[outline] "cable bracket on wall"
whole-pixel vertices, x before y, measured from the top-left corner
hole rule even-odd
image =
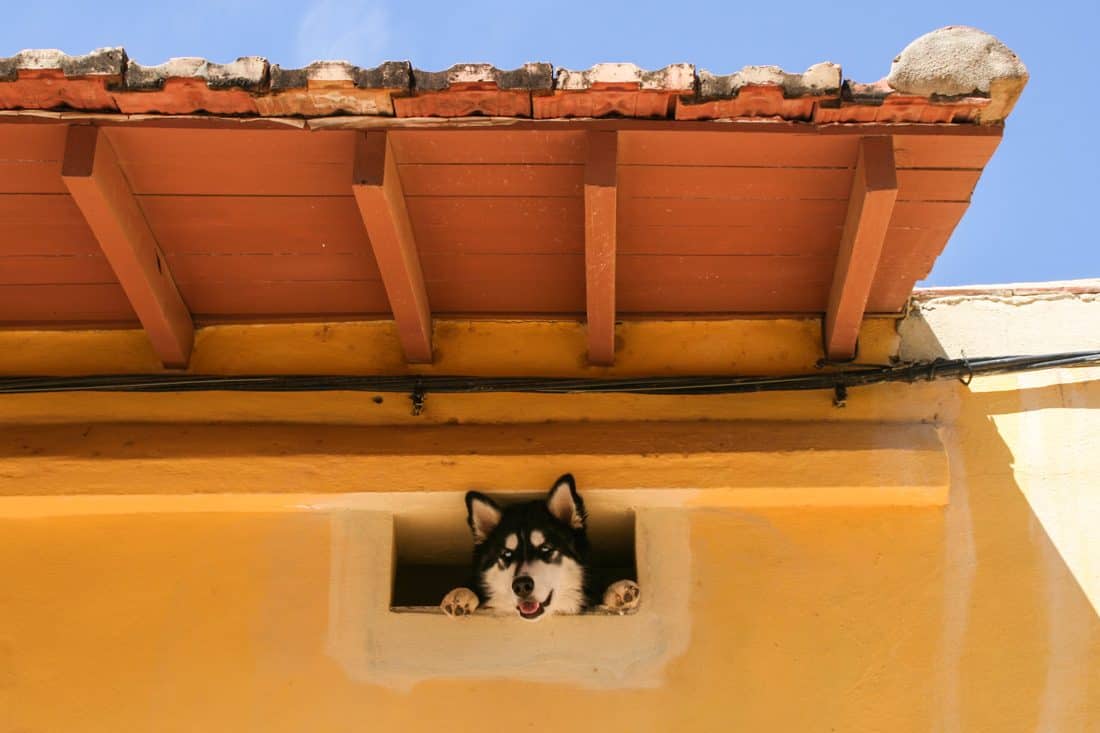
[[[410,395],[411,407],[411,415],[416,416],[421,415],[425,406],[426,392],[419,378],[415,383]]]

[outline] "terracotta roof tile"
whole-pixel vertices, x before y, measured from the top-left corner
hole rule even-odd
[[[192,57],[174,58],[165,63],[155,66],[143,66],[132,60],[126,64],[125,85],[127,91],[159,90],[164,88],[167,81],[173,79],[200,79],[212,90],[241,89],[252,91],[262,91],[267,78],[267,63],[265,59],[253,56],[240,58],[229,64],[217,64],[202,58]]]
[[[886,78],[870,84],[846,81],[839,106],[819,109],[813,119],[817,122],[940,123],[998,123],[1006,118],[1028,79],[1028,72],[1017,56],[995,37],[976,29],[962,26],[949,26],[922,36],[911,43],[894,59],[890,73]]]
[[[743,88],[765,86],[780,88],[786,97],[827,97],[839,95],[842,82],[841,66],[830,62],[824,62],[812,66],[804,73],[789,73],[776,66],[748,66],[735,73],[719,76],[705,70],[699,72],[700,88],[700,97],[706,99],[718,99],[735,97]]]
[[[672,116],[676,98],[681,95],[694,95],[696,86],[695,67],[690,64],[673,64],[657,70],[644,70],[631,63],[602,63],[582,71],[558,69],[554,94],[534,99],[534,116],[540,119],[613,116],[643,118],[666,118]]]
[[[131,60],[127,63],[123,86],[112,94],[119,110],[124,113],[192,114],[198,112],[238,115],[259,114],[252,93],[263,91],[267,81],[267,61],[260,57],[242,57],[229,64],[217,64],[202,58],[185,57],[171,59],[163,64],[152,66],[143,66]]]
[[[407,92],[411,86],[411,71],[409,62],[389,61],[372,68],[362,68],[343,61],[317,61],[305,67],[294,69],[285,69],[276,64],[270,66],[270,89],[275,92],[308,88],[311,84],[320,86],[328,83],[339,82],[350,82],[358,89],[393,89]]]
[[[839,101],[842,79],[840,66],[826,62],[813,66],[804,73],[788,73],[776,66],[749,66],[736,73],[720,76],[704,70],[699,73],[699,93],[696,99],[679,99],[676,110],[676,119],[687,120],[737,118],[776,118],[788,120],[812,121],[815,109],[822,102]]]
[[[126,53],[121,47],[99,49],[86,55],[72,56],[55,49],[24,50],[11,57],[0,59],[0,109],[43,109],[66,108],[88,111],[117,111],[117,106],[107,88],[120,83],[126,63]]]
[[[257,115],[258,110],[254,97],[246,91],[236,88],[215,89],[210,87],[206,81],[200,78],[179,77],[160,80],[160,87],[142,91],[119,91],[111,94],[120,112],[128,114],[155,114],[176,115],[202,113],[225,115]]]
[[[553,66],[547,63],[535,62],[526,64],[513,70],[502,70],[489,64],[459,64],[443,71],[433,72],[417,69],[413,69],[414,89],[419,92],[437,92],[467,85],[490,85],[502,90],[518,90],[536,92],[549,92],[553,86]]]
[[[319,61],[299,69],[284,69],[278,65],[270,66],[270,93],[256,97],[256,105],[263,116],[327,116],[341,114],[393,116],[393,97],[408,94],[411,87],[411,69],[408,62],[386,62],[375,67],[365,69],[343,61]]]
[[[582,71],[559,69],[557,76],[557,91],[582,91],[613,87],[665,92],[693,93],[695,86],[695,66],[685,63],[673,64],[657,70],[644,70],[631,63],[601,63]]]
[[[95,50],[88,54],[72,56],[56,49],[41,49],[23,50],[11,57],[0,59],[0,81],[15,81],[18,72],[31,71],[57,71],[66,77],[85,77],[100,76],[117,78],[123,74],[127,62],[126,51],[120,47],[109,47]]]
[[[553,66],[545,63],[529,63],[512,70],[502,70],[489,64],[459,64],[443,71],[434,72],[414,69],[412,73],[414,95],[395,101],[395,109],[398,117],[461,117],[474,115],[531,118],[531,93],[549,93],[553,85]]]
[[[104,48],[83,56],[71,56],[55,50],[28,50],[0,60],[0,109],[60,110],[136,114],[202,114],[321,118],[339,115],[455,118],[477,115],[543,119],[609,116],[687,120],[762,118],[828,124],[845,122],[995,124],[1006,118],[1028,79],[1027,70],[1013,52],[994,37],[973,28],[950,26],[919,37],[897,56],[886,79],[868,85],[843,79],[839,65],[826,62],[796,74],[771,66],[750,66],[729,74],[717,74],[683,63],[648,71],[629,63],[598,64],[586,70],[556,69],[548,63],[530,63],[508,71],[486,64],[458,64],[444,71],[423,71],[406,62],[388,62],[366,69],[341,61],[320,61],[298,69],[284,69],[259,57],[245,57],[224,65],[199,58],[179,58],[151,67],[129,61],[123,48]]]
[[[814,121],[820,123],[948,123],[965,124],[978,122],[983,108],[987,108],[991,101],[988,97],[963,97],[959,98],[927,97],[899,93],[884,80],[870,84],[845,82],[838,105],[823,105],[815,111]]]

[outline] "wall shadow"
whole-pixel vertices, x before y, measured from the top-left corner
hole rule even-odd
[[[1100,406],[1100,378],[1065,383],[1053,371],[1033,376],[1038,386],[998,390],[981,381],[957,386],[959,410],[955,423],[942,429],[952,466],[950,503],[945,514],[947,622],[958,624],[955,647],[944,652],[957,655],[957,718],[955,727],[962,730],[1094,730],[1100,727],[1100,587],[1083,587],[1082,582],[1097,583],[1088,570],[1097,563],[1096,522],[1100,500],[1088,498],[1087,484],[1096,473],[1095,439]],[[922,329],[922,342],[935,350],[928,358],[949,355],[923,319],[914,319],[909,328]],[[973,704],[987,695],[997,695],[1003,703],[990,707]]]

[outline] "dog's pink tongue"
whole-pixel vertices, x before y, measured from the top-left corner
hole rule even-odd
[[[539,601],[528,600],[530,601],[521,601],[519,605],[520,611],[525,614],[530,614],[537,611],[540,605]]]

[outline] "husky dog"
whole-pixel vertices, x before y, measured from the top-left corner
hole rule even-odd
[[[547,614],[577,614],[595,605],[591,596],[587,568],[589,549],[586,533],[586,513],[572,475],[566,473],[557,480],[545,499],[502,507],[485,495],[474,491],[468,492],[465,499],[468,512],[468,521],[475,543],[473,561],[474,589],[456,588],[444,596],[441,607],[448,616],[466,616],[480,608],[502,615],[518,614],[522,619],[535,620]],[[621,580],[606,588],[600,609],[623,613],[637,608],[640,598],[639,586],[632,580]]]

